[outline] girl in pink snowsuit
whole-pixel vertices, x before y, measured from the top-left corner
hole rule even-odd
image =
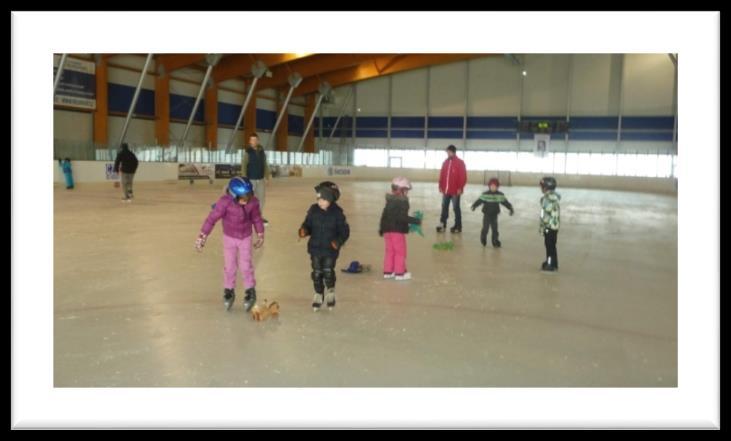
[[[225,194],[213,205],[213,209],[203,224],[196,243],[196,249],[200,252],[205,244],[207,238],[218,220],[222,220],[223,228],[224,270],[224,303],[227,310],[231,308],[234,302],[237,267],[243,277],[245,292],[244,307],[248,312],[256,302],[256,298],[254,270],[252,259],[252,227],[257,232],[258,238],[253,247],[258,248],[263,245],[264,237],[264,227],[258,199],[253,195],[253,188],[251,183],[247,178],[235,177],[229,183]]]
[[[407,195],[411,187],[409,180],[403,177],[395,177],[392,182],[392,192],[386,195],[386,204],[381,217],[379,233],[385,240],[384,279],[407,280],[412,276],[407,270],[406,265],[407,249],[406,236],[409,231],[409,224],[421,224],[420,220],[408,215],[409,203]]]

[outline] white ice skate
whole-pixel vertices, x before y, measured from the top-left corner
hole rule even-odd
[[[313,311],[316,312],[321,308],[323,301],[323,294],[321,294],[315,293],[314,297],[313,298],[313,304],[312,302]]]
[[[402,275],[397,275],[395,276],[395,280],[400,281],[406,280],[410,280],[412,278],[411,273],[407,272]]]
[[[336,304],[335,293],[333,288],[329,288],[325,297],[325,303],[326,303],[329,310],[332,310]]]

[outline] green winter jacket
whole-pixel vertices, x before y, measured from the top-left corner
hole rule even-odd
[[[560,207],[559,202],[561,198],[560,194],[559,194],[554,191],[548,191],[541,199],[541,203],[540,226],[542,231],[547,229],[559,231],[560,219]]]

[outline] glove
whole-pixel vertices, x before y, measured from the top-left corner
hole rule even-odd
[[[308,236],[308,232],[307,232],[306,228],[302,227],[298,230],[298,234],[300,238],[304,238],[304,237]]]
[[[510,216],[513,216],[514,212],[515,211],[511,209],[510,212]]]
[[[474,205],[472,206],[471,207],[471,211],[475,211],[477,207]]]
[[[330,244],[331,246],[334,250],[338,250],[339,249],[339,245],[337,241],[336,240],[332,240]]]
[[[200,253],[205,245],[205,244],[207,237],[204,233],[199,233],[199,235],[195,242],[195,249]]]
[[[380,228],[378,231],[379,236],[382,237],[383,237],[383,232]]]
[[[261,248],[264,242],[264,237],[263,235],[259,235],[257,240],[253,245],[255,249],[257,249]]]
[[[414,214],[413,219],[414,217],[415,222],[409,224],[409,232],[415,232],[421,236],[423,237],[424,235],[421,226],[424,215],[422,211],[416,211]]]
[[[412,225],[417,225],[417,226],[422,224],[422,220],[424,216],[424,215],[422,211],[416,211],[413,217],[412,215],[409,224]]]

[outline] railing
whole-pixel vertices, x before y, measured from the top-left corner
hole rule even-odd
[[[239,149],[232,153],[228,154],[223,150],[210,150],[204,147],[188,147],[147,145],[128,143],[130,148],[141,162],[164,162],[199,163],[241,164],[243,151]],[[100,146],[87,143],[62,140],[54,140],[54,158],[58,159],[67,157],[74,160],[114,161],[119,150],[104,146]],[[277,165],[321,166],[333,165],[333,151],[320,151],[316,153],[277,151],[267,151],[268,164]]]
[[[668,153],[630,152],[610,153],[585,151],[553,152],[540,157],[528,151],[485,150],[459,150],[458,155],[464,159],[468,170],[486,170],[562,174],[575,174],[677,178],[677,155]],[[446,156],[443,149],[412,147],[395,148],[378,145],[357,144],[355,148],[349,144],[337,146],[331,150],[308,153],[281,151],[267,151],[268,162],[273,165],[321,166],[346,165],[391,168],[408,168],[439,169]],[[202,147],[189,147],[145,145],[129,143],[131,149],[142,162],[216,163],[223,164],[241,164],[243,150],[239,149],[229,155],[223,150],[212,150]],[[54,158],[68,158],[74,160],[114,161],[118,150],[81,142],[54,140]]]

